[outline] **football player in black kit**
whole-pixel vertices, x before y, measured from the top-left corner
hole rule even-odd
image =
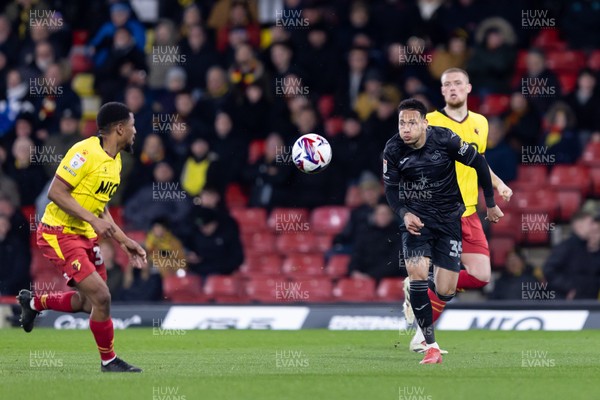
[[[426,117],[426,109],[422,102],[408,98],[399,104],[399,134],[395,134],[386,144],[383,159],[383,173],[386,197],[391,207],[402,220],[401,230],[403,246],[403,255],[410,280],[410,293],[412,306],[417,322],[425,337],[427,348],[422,364],[442,363],[442,358],[434,333],[431,304],[427,293],[429,284],[443,302],[454,298],[460,268],[461,248],[461,217],[465,208],[455,173],[455,160],[476,169],[479,183],[483,188],[487,211],[487,219],[495,224],[503,214],[494,201],[492,183],[487,162],[471,145],[461,140],[459,136],[447,128],[429,126]],[[433,280],[428,281],[430,259],[434,268]]]

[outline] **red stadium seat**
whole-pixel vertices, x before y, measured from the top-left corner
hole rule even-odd
[[[515,67],[515,75],[519,77],[519,78],[525,73],[527,68],[526,65],[527,54],[528,54],[527,50],[520,50],[518,53],[516,62]]]
[[[165,298],[177,303],[194,302],[202,302],[206,300],[205,296],[203,295],[201,278],[197,275],[189,274],[184,277],[179,277],[174,275],[165,277],[163,281],[163,294]]]
[[[586,146],[581,157],[581,163],[586,166],[591,167],[600,167],[600,142],[590,142]]]
[[[220,302],[228,302],[227,300],[231,300],[230,302],[236,302],[240,301],[240,288],[238,279],[231,276],[219,275],[212,275],[207,278],[204,287],[204,292],[207,298],[211,300],[219,299]]]
[[[497,116],[501,114],[506,111],[509,107],[510,102],[510,98],[508,95],[496,94],[491,94],[486,96],[480,108],[481,113],[487,116]]]
[[[336,285],[333,290],[333,294],[336,300],[344,302],[367,302],[375,299],[375,280],[368,278],[362,278],[358,279],[352,278],[342,278]]]
[[[592,193],[594,197],[600,197],[600,167],[596,168],[594,168],[590,169],[590,175],[592,183]]]
[[[265,151],[265,140],[261,139],[257,139],[250,142],[249,146],[248,155],[248,164],[253,164],[257,161],[264,155]]]
[[[478,96],[473,94],[469,94],[467,101],[468,105],[468,109],[473,111],[475,112],[479,112],[481,105],[481,98]]]
[[[309,254],[293,254],[286,257],[283,263],[282,269],[283,273],[292,278],[307,277],[320,276],[324,275],[324,269],[325,265],[323,257],[320,253],[313,253]]]
[[[314,231],[318,233],[336,234],[343,230],[349,219],[350,215],[350,211],[347,207],[337,206],[322,206],[314,209],[311,215],[311,226]]]
[[[334,110],[335,106],[334,95],[322,95],[318,100],[317,104],[317,108],[322,119],[324,120],[330,117]]]
[[[583,196],[587,196],[591,190],[591,186],[588,167],[573,165],[556,165],[552,170],[549,177],[549,181],[550,187],[557,189],[563,189],[578,190]]]
[[[317,251],[316,238],[312,232],[297,232],[296,233],[284,234],[279,235],[276,240],[276,247],[279,253],[283,255],[291,253],[308,253]]]
[[[248,201],[248,197],[244,193],[240,185],[234,183],[228,185],[226,189],[225,196],[225,201],[228,208],[231,209],[238,207],[245,207]]]
[[[546,166],[540,165],[520,165],[517,170],[517,182],[523,182],[533,184],[537,184],[546,185],[547,181],[548,174],[548,170]]]
[[[344,277],[348,275],[348,267],[350,262],[351,256],[343,254],[332,255],[329,260],[326,267],[326,273],[334,279]]]
[[[73,46],[82,45],[86,45],[86,44],[89,39],[89,32],[86,30],[75,30],[73,31],[72,44]]]
[[[309,218],[309,210],[302,208],[274,208],[268,217],[267,224],[270,229],[275,232],[291,232],[307,230]]]
[[[327,136],[328,137],[333,137],[342,132],[344,123],[344,119],[341,117],[331,117],[325,120],[324,128]]]
[[[125,226],[125,222],[123,212],[123,207],[121,206],[110,206],[109,209],[111,215],[114,221],[118,226],[122,228]]]
[[[403,288],[404,278],[383,278],[377,288],[377,296],[378,300],[389,302],[398,302],[404,300],[404,293]]]
[[[144,231],[128,231],[127,230],[126,235],[135,241],[142,245],[144,245],[144,244],[146,240],[146,232]]]
[[[37,246],[31,247],[31,255],[30,274],[34,279],[42,275],[56,275],[62,277],[58,270],[48,259],[44,257],[42,252]]]
[[[275,252],[275,248],[276,238],[274,234],[270,232],[256,232],[249,234],[243,234],[241,237],[245,252],[256,255],[265,254],[270,254]]]
[[[593,70],[598,71],[600,70],[600,50],[594,50],[590,55],[587,62],[587,66]]]
[[[246,255],[244,262],[240,267],[239,271],[242,276],[265,275],[278,275],[281,273],[282,259],[278,254],[266,254],[264,255]]]
[[[546,214],[540,214],[534,215],[530,214],[526,217],[530,220],[522,222],[522,228],[524,231],[524,243],[530,245],[545,245],[549,244],[550,236],[550,231],[554,229],[554,223],[548,219]],[[536,221],[533,224],[529,221]]]
[[[521,214],[516,212],[511,212],[508,210],[504,210],[504,216],[495,224],[490,222],[490,229],[492,237],[505,237],[512,238],[515,242],[520,243],[524,240],[525,236],[521,224]]]
[[[289,281],[279,278],[275,278],[255,277],[246,282],[245,287],[245,293],[249,300],[270,303],[278,302],[283,296],[283,292],[285,288],[289,288]]]
[[[585,54],[580,51],[551,51],[546,54],[546,64],[551,71],[558,72],[569,71],[576,72],[585,66]]]
[[[524,215],[535,213],[542,213],[548,215],[549,219],[553,220],[558,214],[558,202],[556,193],[554,191],[546,189],[541,189],[534,191],[523,191],[515,192],[511,200],[511,208],[515,209]]]
[[[567,190],[558,190],[556,193],[559,206],[559,212],[558,219],[564,222],[568,222],[571,218],[578,210],[582,203],[582,198],[581,194],[577,191]]]
[[[491,259],[491,264],[494,269],[499,269],[504,268],[506,261],[507,256],[509,252],[513,250],[515,246],[515,242],[512,238],[500,237],[492,237],[489,242],[490,255]]]
[[[231,215],[237,222],[241,233],[244,234],[248,233],[261,232],[267,230],[267,214],[265,209],[261,208],[235,208],[231,210]]]
[[[566,45],[560,38],[559,34],[559,30],[555,28],[546,28],[544,29],[540,29],[538,35],[534,39],[532,43],[532,47],[539,48],[544,50],[557,49],[562,49]]]
[[[42,274],[38,274],[34,279],[32,284],[30,288],[37,294],[58,294],[75,290],[75,289],[67,285],[67,280],[60,274],[56,270]]]
[[[329,302],[333,300],[332,290],[333,292],[333,285],[330,279],[326,277],[313,277],[311,278],[299,278],[291,281],[291,287],[295,292],[296,296],[288,296],[290,300],[294,297],[297,297],[299,301],[310,302]]]
[[[324,253],[330,250],[333,244],[333,240],[335,236],[336,235],[319,234],[321,235],[316,235],[316,242],[317,250],[323,253]]]
[[[96,121],[94,120],[84,120],[82,124],[81,133],[83,137],[87,138],[97,133],[97,128]]]

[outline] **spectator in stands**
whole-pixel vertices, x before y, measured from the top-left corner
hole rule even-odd
[[[95,72],[96,78],[94,82],[94,89],[102,98],[102,102],[114,101],[122,97],[123,89],[130,84],[143,86],[146,82],[146,76],[148,68],[146,63],[145,54],[137,46],[130,31],[124,27],[119,27],[114,33],[112,44],[108,52],[107,58],[103,61],[96,64]]]
[[[541,135],[540,116],[532,105],[527,97],[525,97],[521,91],[516,91],[512,93],[510,100],[510,109],[504,113],[502,117],[507,131],[507,137],[510,144],[513,149],[518,152],[522,151],[522,146],[534,146],[539,142]]]
[[[547,68],[545,55],[542,50],[533,48],[529,50],[526,57],[526,70],[519,81],[516,90],[526,94],[530,97],[530,101],[540,116],[545,114],[555,99],[562,97],[560,82],[554,73]],[[551,96],[546,94],[552,94]]]
[[[398,129],[398,118],[396,109],[400,98],[399,94],[393,94],[384,92],[380,97],[376,109],[367,120],[364,125],[364,131],[366,136],[372,145],[372,149],[369,154],[373,162],[376,163],[377,168],[372,170],[378,171],[381,167],[381,163],[379,159],[371,156],[375,154],[379,154],[385,146],[386,143]]]
[[[181,174],[181,181],[183,189],[191,196],[197,196],[204,188],[211,176],[212,160],[209,143],[205,139],[199,138],[192,142],[189,155],[184,163]]]
[[[222,53],[236,49],[236,45],[242,42],[249,43],[253,48],[258,48],[260,44],[260,27],[256,21],[254,15],[250,10],[246,1],[232,1],[228,16],[228,20],[226,24],[217,29],[217,50]]]
[[[330,32],[328,30],[326,24],[311,24],[310,29],[307,35],[307,41],[306,45],[299,48],[297,56],[298,64],[305,73],[307,84],[315,94],[333,94],[335,91],[337,72],[337,64],[339,57],[337,47],[333,45]]]
[[[541,288],[540,283],[533,274],[533,267],[527,261],[523,253],[518,247],[508,253],[505,267],[502,271],[500,277],[494,281],[494,288],[487,298],[491,300],[519,300],[541,298],[540,296],[536,296],[537,288]]]
[[[189,28],[189,32],[186,39],[180,43],[181,49],[181,53],[186,56],[185,62],[183,66],[186,71],[188,78],[188,85],[192,90],[199,89],[202,91],[206,91],[206,78],[208,70],[213,66],[219,65],[219,59],[214,47],[208,39],[205,30],[199,25],[194,25]]]
[[[187,266],[186,256],[182,242],[170,231],[168,219],[158,218],[152,222],[151,228],[146,238],[144,247],[148,255],[148,261],[153,269],[157,269],[162,278],[176,274],[178,270],[185,270]]]
[[[155,94],[156,100],[153,109],[162,113],[174,114],[176,112],[175,101],[178,94],[187,89],[187,75],[185,69],[179,66],[171,66],[166,73],[166,80],[165,89],[157,90]]]
[[[358,115],[355,113],[349,113],[345,119],[342,133],[334,137],[331,142],[332,150],[336,157],[336,161],[343,172],[343,181],[345,185],[356,184],[362,172],[369,169],[372,164],[371,156],[375,151],[369,151],[371,144],[369,139],[363,131]]]
[[[67,108],[62,110],[59,116],[60,117],[58,133],[50,135],[44,142],[45,149],[47,149],[47,154],[54,156],[48,160],[44,160],[43,166],[47,177],[52,178],[55,173],[59,163],[70,148],[76,143],[84,139],[79,130],[79,122],[81,118],[81,110]]]
[[[201,10],[197,4],[192,3],[192,4],[186,7],[183,12],[182,19],[180,26],[180,32],[182,37],[188,37],[191,31],[194,26],[203,26],[204,24],[203,18]]]
[[[14,127],[17,117],[22,113],[32,113],[36,110],[28,98],[29,88],[28,82],[23,80],[20,71],[16,70],[9,70],[6,75],[6,92],[2,94],[2,100],[0,100],[0,139],[3,139]]]
[[[82,107],[80,98],[71,88],[70,82],[66,77],[67,73],[60,64],[50,64],[43,75],[44,77],[43,82],[42,95],[36,97],[33,103],[37,111],[37,116],[39,121],[36,132],[36,138],[39,140],[44,140],[51,134],[56,133],[59,129],[59,121],[63,111],[67,109],[71,109],[78,114],[81,114]]]
[[[196,105],[195,112],[205,125],[212,126],[218,110],[222,109],[228,104],[230,93],[227,76],[225,70],[219,66],[213,66],[208,70],[206,79],[207,85],[207,89],[201,96]]]
[[[30,81],[28,80],[42,77],[50,65],[59,62],[55,54],[55,50],[49,42],[45,40],[41,40],[32,45],[33,51],[31,54],[26,55],[24,59],[21,63],[22,68],[21,72],[25,81]]]
[[[574,112],[577,123],[577,128],[580,132],[579,134],[582,140],[582,144],[587,141],[591,132],[600,131],[600,116],[598,112],[600,109],[600,93],[598,89],[597,80],[596,76],[591,69],[585,68],[579,71],[576,88],[573,92],[566,96],[565,100]]]
[[[119,300],[125,302],[141,302],[162,301],[162,281],[159,272],[146,264],[142,269],[134,268],[129,267],[125,269],[124,276],[124,283]]]
[[[484,21],[480,24],[476,36],[477,44],[467,65],[467,69],[473,87],[480,95],[484,96],[491,93],[508,93],[510,89],[510,81],[512,77],[516,55],[516,51],[514,47],[515,39],[515,35],[510,24],[501,18],[495,17]]]
[[[380,98],[383,92],[383,82],[380,73],[376,70],[369,70],[365,76],[363,89],[359,93],[356,99],[353,109],[357,113],[360,120],[362,122],[366,121],[374,110],[376,109]]]
[[[264,155],[253,164],[244,170],[244,176],[246,180],[251,186],[249,202],[249,207],[264,207],[268,209],[284,206],[288,204],[290,194],[289,189],[289,180],[293,173],[291,155],[291,148],[284,146],[285,143],[280,135],[276,133],[271,133],[266,137]]]
[[[444,71],[450,68],[457,68],[466,69],[467,62],[470,57],[470,51],[467,45],[468,34],[463,29],[458,29],[452,33],[444,46],[439,46],[433,51],[431,62],[428,67],[430,73],[433,78],[439,81]]]
[[[128,4],[123,2],[114,2],[110,8],[110,21],[105,23],[91,40],[89,44],[94,55],[94,61],[97,68],[103,65],[110,56],[113,38],[117,33],[120,28],[126,28],[131,34],[133,43],[139,52],[144,51],[146,37],[145,30],[142,24],[135,19]]]
[[[153,173],[154,169],[157,164],[166,160],[166,150],[163,142],[160,136],[156,133],[151,133],[144,140],[141,153],[135,162],[132,173],[127,182],[121,182],[127,185],[123,194],[123,202],[128,199],[143,186],[152,181]]]
[[[32,140],[24,137],[18,137],[15,141],[12,147],[12,153],[14,161],[7,169],[7,173],[16,183],[18,188],[22,206],[34,204],[36,199],[46,184],[47,178],[41,165],[44,161],[37,152]]]
[[[579,138],[575,130],[576,122],[574,114],[570,107],[562,101],[558,101],[551,106],[544,118],[545,129],[541,144],[547,146],[549,154],[555,154],[555,163],[562,164],[571,164],[576,162],[581,152],[581,146]]]
[[[400,263],[402,247],[401,239],[399,234],[393,212],[386,203],[383,201],[376,206],[367,229],[357,233],[353,251],[349,267],[350,274],[354,277],[369,277],[378,281],[383,278],[403,275],[400,267]]]
[[[597,2],[591,1],[578,0],[565,3],[566,8],[564,16],[562,20],[561,33],[564,33],[568,42],[570,48],[575,49],[596,50],[600,41],[600,31],[597,22],[600,18],[600,9]]]
[[[256,56],[253,49],[249,44],[243,43],[238,46],[235,50],[235,59],[228,72],[229,76],[229,81],[237,100],[241,100],[246,87],[250,84],[258,81],[265,73],[263,64]]]
[[[211,129],[211,125],[204,125],[194,113],[195,105],[195,99],[191,92],[187,90],[180,90],[175,96],[174,100],[176,121],[174,122],[181,125],[185,124],[190,130],[190,134],[194,137],[208,137]]]
[[[129,86],[125,89],[124,98],[124,102],[134,115],[136,131],[136,138],[134,142],[134,153],[139,153],[146,138],[153,130],[154,115],[153,114],[149,102],[148,102],[143,88],[139,86]]]
[[[334,237],[333,244],[333,251],[337,253],[352,254],[353,247],[357,239],[369,226],[369,221],[375,209],[382,194],[382,187],[376,176],[369,172],[366,172],[361,175],[361,179],[359,185],[361,204],[352,210],[348,222],[340,233]]]
[[[16,66],[17,62],[18,62],[17,58],[19,51],[19,42],[17,37],[12,30],[10,22],[6,15],[2,14],[0,17],[0,50],[6,57],[6,65],[12,67]]]
[[[572,233],[570,237],[553,248],[543,267],[544,276],[548,283],[548,289],[556,292],[556,297],[569,300],[576,299],[598,299],[600,263],[600,253],[598,249],[598,217],[594,222],[594,215],[588,212],[578,212],[572,217],[571,224]]]
[[[198,230],[190,238],[187,246],[191,252],[188,258],[190,262],[189,270],[203,277],[214,274],[228,275],[237,270],[244,260],[244,255],[237,224],[223,223],[222,217],[215,210],[203,207],[197,207],[195,210],[195,217],[193,222]]]
[[[280,88],[282,80],[288,73],[292,73],[301,77],[303,75],[301,70],[297,66],[296,62],[292,63],[294,56],[294,52],[289,42],[274,42],[268,50],[269,60],[270,71],[272,80],[269,86],[274,94],[279,86]]]
[[[234,115],[239,125],[239,127],[249,141],[257,139],[263,139],[267,136],[269,123],[270,104],[265,94],[264,85],[258,81],[247,86],[245,90],[241,105],[238,106]]]
[[[353,47],[349,52],[347,56],[347,70],[338,74],[339,78],[338,85],[336,92],[336,105],[338,114],[343,114],[353,108],[357,98],[363,86],[369,62],[367,48]]]
[[[235,128],[231,115],[224,111],[220,111],[215,118],[214,129],[215,134],[212,138],[211,143],[211,148],[214,158],[214,164],[212,165],[214,176],[214,183],[218,185],[223,194],[226,187],[229,183],[241,181],[241,175],[248,156],[248,140],[242,136],[241,132]]]
[[[107,275],[107,285],[112,298],[116,300],[120,298],[124,283],[124,277],[123,266],[118,264],[115,258],[115,250],[112,241],[108,240],[102,240],[99,244]]]
[[[148,230],[152,221],[159,217],[163,217],[167,219],[171,225],[175,227],[186,222],[186,218],[191,206],[191,201],[178,182],[174,180],[174,174],[173,170],[169,164],[165,162],[160,162],[155,165],[153,173],[153,181],[144,185],[129,199],[125,202],[124,209],[124,217],[132,229],[139,230]]]
[[[21,241],[19,236],[11,232],[11,226],[10,219],[7,215],[0,214],[0,296],[17,295],[19,290],[29,286],[30,278],[29,274],[30,266],[30,256],[29,243]]]
[[[511,148],[506,138],[506,130],[502,121],[500,118],[493,118],[489,120],[489,130],[488,134],[487,147],[485,152],[487,161],[490,167],[495,173],[499,177],[505,182],[513,181],[517,175],[517,168],[519,161],[518,153]]]
[[[163,89],[166,81],[166,74],[169,67],[180,63],[185,65],[184,59],[181,55],[180,47],[175,45],[178,43],[176,28],[172,20],[165,19],[160,19],[155,27],[154,32],[155,36],[151,51],[146,56],[146,63],[149,69],[148,78],[148,87],[152,90]]]

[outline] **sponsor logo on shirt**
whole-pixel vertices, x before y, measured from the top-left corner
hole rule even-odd
[[[86,158],[83,157],[80,153],[76,153],[72,158],[69,163],[70,167],[74,170],[80,169],[82,165],[86,162]]]

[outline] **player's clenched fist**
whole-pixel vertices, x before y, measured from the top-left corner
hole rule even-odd
[[[504,214],[497,205],[495,207],[491,208],[487,208],[487,214],[486,219],[493,223],[497,223],[502,216],[503,218]]]
[[[424,225],[421,221],[419,217],[411,213],[406,213],[404,217],[404,222],[405,226],[409,233],[410,233],[414,235],[420,235],[420,230]]]

